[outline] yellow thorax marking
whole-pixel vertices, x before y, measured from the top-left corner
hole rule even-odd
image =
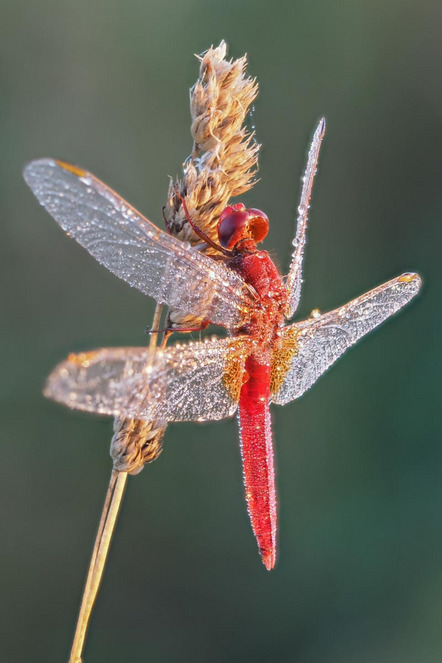
[[[226,389],[233,402],[238,403],[243,382],[244,372],[244,366],[245,360],[251,349],[249,343],[241,342],[239,338],[235,338],[230,342],[224,367],[223,382]]]
[[[271,364],[270,387],[270,393],[274,394],[279,391],[289,370],[293,356],[297,353],[298,348],[297,341],[297,329],[294,327],[286,327],[282,336],[272,354]]]

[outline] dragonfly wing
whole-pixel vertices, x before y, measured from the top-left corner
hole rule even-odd
[[[298,210],[296,234],[292,244],[294,248],[290,267],[286,283],[288,292],[288,296],[285,313],[286,318],[290,319],[295,313],[298,307],[301,295],[303,258],[306,241],[306,235],[308,218],[308,214],[314,178],[315,177],[321,144],[325,133],[325,119],[322,117],[315,131],[309,151],[306,168],[302,182],[302,190]]]
[[[30,163],[24,170],[24,178],[39,201],[63,229],[109,270],[158,302],[187,313],[230,328],[241,326],[254,300],[241,277],[220,262],[208,257],[189,245],[161,231],[103,183],[88,172],[60,161],[49,159],[41,159]]]
[[[335,310],[312,319],[293,324],[285,329],[285,336],[274,356],[272,375],[273,392],[272,401],[282,405],[297,398],[313,385],[316,381],[340,356],[348,348],[408,303],[418,292],[421,286],[421,278],[416,274],[405,274],[379,286]]]
[[[250,351],[250,340],[246,337],[211,339],[206,341],[175,345],[163,351],[157,350],[152,358],[148,348],[106,348],[87,353],[73,354],[55,368],[49,377],[44,390],[46,396],[71,408],[102,414],[165,423],[169,421],[205,421],[222,419],[233,415],[237,407],[246,357]]]

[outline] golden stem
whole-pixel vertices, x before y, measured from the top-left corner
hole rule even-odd
[[[104,506],[91,559],[87,578],[84,590],[70,657],[68,663],[82,663],[81,657],[92,610],[96,599],[109,549],[110,543],[116,522],[127,479],[127,473],[113,470],[111,476]]]
[[[90,561],[88,573],[84,589],[72,647],[68,663],[82,663],[82,654],[93,607],[96,600],[109,550],[110,544],[121,504],[128,476],[127,472],[121,472],[113,470],[111,476]],[[153,318],[152,329],[158,329],[162,311],[162,305],[157,304]],[[149,349],[151,350],[150,361],[153,361],[158,334],[154,333],[150,337]]]

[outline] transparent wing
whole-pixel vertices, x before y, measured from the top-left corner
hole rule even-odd
[[[294,248],[290,267],[286,282],[288,293],[288,298],[285,310],[285,316],[289,319],[294,315],[298,307],[301,295],[303,257],[306,240],[306,234],[310,202],[314,178],[315,177],[321,144],[325,133],[325,118],[322,118],[319,123],[315,131],[309,151],[306,168],[302,182],[303,182],[301,196],[298,208],[298,212],[296,234],[292,244]]]
[[[241,278],[222,263],[202,254],[191,246],[159,230],[107,186],[88,172],[62,162],[50,159],[41,159],[30,163],[24,170],[24,178],[39,201],[66,232],[80,243],[95,258],[112,272],[146,294],[174,309],[203,318],[230,328],[240,326],[247,317],[247,312],[253,304],[252,296]]]
[[[245,359],[250,349],[250,340],[246,337],[210,340],[175,345],[164,351],[156,351],[152,362],[149,348],[106,348],[87,353],[73,354],[55,368],[48,379],[44,391],[45,396],[74,409],[115,416],[165,423],[169,421],[201,421],[216,420],[231,416],[236,410],[241,385]]]
[[[283,343],[279,351],[282,361],[279,369],[281,378],[277,374],[279,366],[275,365],[274,384],[279,385],[272,397],[273,402],[282,405],[297,398],[313,385],[320,376],[335,362],[344,351],[408,303],[418,292],[421,286],[421,278],[416,274],[404,274],[364,294],[338,309],[311,319],[294,324],[286,328]],[[284,372],[284,359],[287,372],[281,376],[281,367]]]

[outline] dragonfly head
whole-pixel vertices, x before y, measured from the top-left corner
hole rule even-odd
[[[219,242],[221,246],[229,250],[234,249],[239,242],[246,239],[252,239],[255,243],[259,243],[266,237],[269,227],[269,221],[267,216],[262,211],[252,208],[247,210],[244,204],[239,203],[232,206],[226,207],[221,214],[217,225]]]

